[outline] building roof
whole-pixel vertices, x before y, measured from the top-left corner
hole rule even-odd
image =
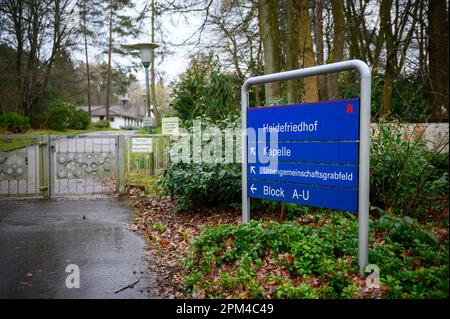
[[[136,119],[143,119],[145,116],[145,106],[132,106],[110,105],[110,116],[118,116]],[[100,106],[91,106],[91,116],[106,116],[106,110],[105,106]],[[88,112],[88,106],[83,105],[78,107]]]

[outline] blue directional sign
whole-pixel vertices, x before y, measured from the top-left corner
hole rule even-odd
[[[359,99],[350,99],[346,100],[332,101],[294,105],[247,109],[248,142],[247,159],[248,196],[253,197],[349,211],[357,212],[358,180],[359,121]]]
[[[247,126],[250,142],[262,134],[266,141],[270,141],[272,132],[272,137],[277,134],[278,141],[335,141],[350,140],[355,141],[359,139],[359,99],[350,99],[348,100],[330,101],[305,104],[282,106],[247,109]],[[253,139],[253,131],[255,135]]]
[[[248,186],[248,193],[250,197],[281,201],[325,208],[337,209],[354,212],[357,211],[357,189],[327,187],[319,186],[297,184],[273,182],[256,181],[250,180]]]
[[[248,150],[248,163],[255,163],[257,158],[259,162],[263,163],[275,160],[289,162],[329,163],[348,164],[358,164],[358,142],[308,142],[303,141],[299,142],[279,142],[275,145],[269,142],[265,143],[256,143],[256,141],[249,141]]]
[[[358,184],[358,166],[352,166],[329,165],[315,164],[291,163],[277,162],[279,163],[273,162],[268,165],[266,164],[262,165],[258,163],[253,164],[249,163],[248,166],[248,178],[255,179],[294,182],[306,184],[311,184],[340,187],[350,187],[357,188]]]

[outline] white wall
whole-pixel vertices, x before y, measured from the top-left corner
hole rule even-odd
[[[394,127],[402,132],[402,136],[404,140],[408,140],[412,137],[420,137],[424,139],[427,143],[428,148],[432,150],[437,148],[442,149],[446,152],[449,150],[449,123],[404,123],[400,125],[394,124],[386,124]],[[378,123],[372,123],[371,126],[376,135],[378,131]]]
[[[115,116],[113,121],[110,122],[110,126],[113,128],[118,129],[122,126],[137,126],[142,127],[142,120],[138,120],[129,118],[125,119],[124,117],[116,116]],[[96,116],[92,116],[91,118],[91,122],[94,123],[100,120],[100,117]]]
[[[115,116],[114,119],[114,121],[110,121],[110,125],[111,127],[116,129],[120,129],[121,126],[125,126],[125,119],[122,117]]]

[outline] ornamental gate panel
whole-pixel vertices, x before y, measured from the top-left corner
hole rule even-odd
[[[124,187],[124,163],[125,149],[124,136],[98,135],[81,135],[72,137],[62,136],[35,136],[31,137],[23,136],[0,136],[0,199],[8,198],[13,199],[24,197],[29,198],[46,198],[72,196],[79,196],[99,194],[110,194],[123,191]]]
[[[103,136],[83,135],[85,136],[63,137],[52,137],[50,145],[50,165],[51,169],[50,176],[50,192],[51,196],[83,195],[98,194],[111,194],[122,189],[123,181],[123,161],[123,137],[119,136]]]

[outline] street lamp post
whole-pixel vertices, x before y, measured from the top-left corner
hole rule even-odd
[[[146,89],[146,93],[147,111],[148,117],[152,118],[151,117],[151,105],[150,94],[149,75],[149,67],[147,66],[143,66],[145,67],[145,71]],[[149,126],[148,129],[149,134],[153,133],[152,132],[152,126]]]
[[[132,44],[132,48],[139,49],[140,51],[141,62],[143,65],[145,69],[146,86],[147,102],[147,109],[148,115],[150,118],[151,114],[151,105],[150,90],[149,67],[150,67],[152,50],[159,47],[159,45],[155,43],[141,43],[133,45]]]
[[[132,46],[132,48],[139,49],[140,51],[141,62],[145,69],[146,91],[147,98],[146,99],[148,117],[151,118],[152,112],[150,93],[149,69],[151,61],[151,54],[154,49],[159,47],[159,45],[155,43],[140,43]],[[154,173],[154,167],[153,150],[150,154],[150,174],[153,175]],[[152,125],[148,126],[149,134],[152,134]]]

